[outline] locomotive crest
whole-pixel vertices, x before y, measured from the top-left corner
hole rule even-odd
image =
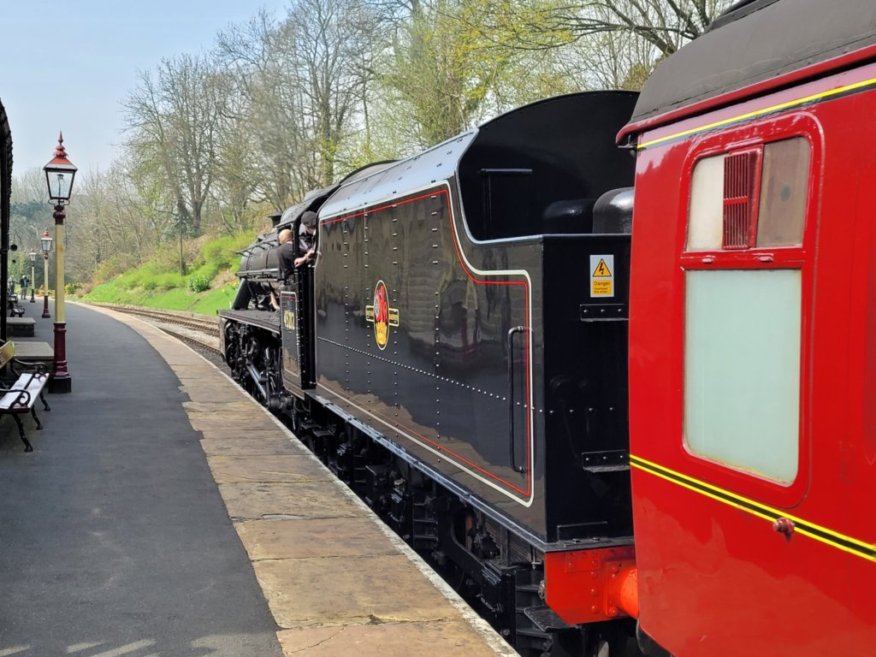
[[[388,343],[390,326],[399,327],[399,313],[398,309],[389,307],[387,290],[384,282],[380,279],[375,286],[373,301],[373,305],[366,306],[366,321],[374,324],[374,329],[375,341],[377,345],[381,350],[385,349]]]

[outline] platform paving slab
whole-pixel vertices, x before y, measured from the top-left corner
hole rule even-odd
[[[308,455],[272,455],[211,456],[207,459],[217,484],[254,483],[299,483],[307,481],[331,481],[331,474],[326,471],[316,459]]]
[[[303,559],[325,557],[350,557],[396,555],[398,551],[370,518],[345,518],[334,518],[279,520],[258,520],[236,523],[237,532],[252,560]]]
[[[306,448],[300,444],[292,443],[282,437],[277,435],[276,431],[244,434],[236,435],[233,439],[223,435],[221,431],[216,430],[204,433],[201,442],[202,449],[207,456],[217,456],[224,455],[228,456],[267,455],[300,455],[309,454]]]
[[[300,628],[280,631],[277,636],[286,655],[306,655],[310,657],[333,657],[343,655],[354,655],[358,657],[412,657],[437,655],[435,646],[441,646],[441,655],[448,657],[495,657],[496,652],[485,644],[482,639],[467,623],[459,621],[441,622],[375,623],[337,627]]]
[[[227,401],[196,401],[184,402],[183,405],[189,415],[194,416],[201,414],[206,414],[224,417],[238,417],[243,413],[247,413],[251,411],[252,400],[238,399],[230,399]]]
[[[192,402],[228,403],[232,403],[240,400],[240,391],[232,387],[231,384],[216,385],[212,385],[208,382],[202,387],[198,386],[198,380],[195,376],[186,380],[180,379],[181,385],[180,390],[186,393]]]
[[[234,520],[250,520],[268,517],[306,518],[353,517],[365,515],[365,511],[349,504],[349,500],[337,495],[336,482],[325,480],[285,484],[254,483],[220,484],[219,489],[224,499],[229,516]]]
[[[443,620],[457,616],[446,600],[422,574],[410,567],[410,562],[402,554],[376,557],[295,559],[256,561],[253,565],[275,619],[281,628],[351,624],[364,624],[372,622]]]
[[[192,426],[195,430],[204,432],[214,430],[229,432],[235,435],[244,435],[256,431],[277,431],[277,427],[269,417],[244,417],[228,418],[206,413],[193,413],[188,416]]]

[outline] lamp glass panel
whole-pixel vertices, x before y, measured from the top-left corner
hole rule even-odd
[[[46,175],[50,200],[69,200],[71,194],[74,172],[70,171],[48,170],[47,168]]]

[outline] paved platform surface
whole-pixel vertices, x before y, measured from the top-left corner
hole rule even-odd
[[[41,414],[46,430],[38,432],[25,420],[35,452],[24,455],[12,422],[0,422],[0,580],[0,655],[112,657],[277,656],[281,655],[405,657],[423,655],[511,655],[516,654],[357,500],[280,424],[202,357],[144,322],[108,311],[69,307],[68,350],[73,393],[48,397],[54,411]],[[36,341],[51,341],[51,320],[37,319]]]

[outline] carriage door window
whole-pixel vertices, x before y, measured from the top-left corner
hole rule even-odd
[[[701,158],[692,170],[686,246],[681,258],[685,278],[684,399],[684,443],[691,454],[786,485],[794,481],[798,472],[800,444],[801,327],[804,262],[802,247],[810,155],[809,141],[796,137]]]

